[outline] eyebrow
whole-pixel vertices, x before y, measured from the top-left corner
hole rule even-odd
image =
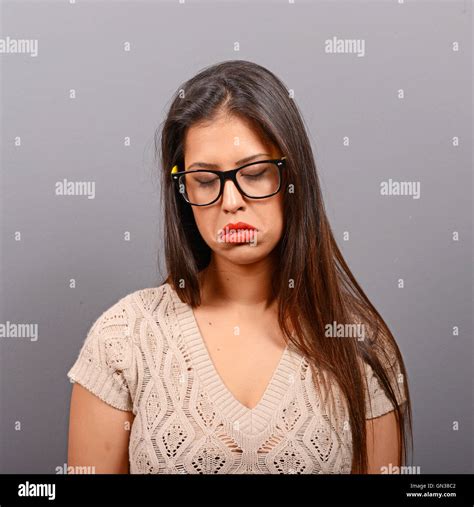
[[[239,160],[235,162],[236,167],[237,166],[242,165],[253,160],[254,159],[261,156],[266,156],[271,158],[271,155],[267,153],[260,153],[258,154],[252,155]],[[201,167],[209,169],[218,169],[220,165],[216,164],[209,163],[203,162],[194,162],[194,163],[190,165],[187,169],[188,170],[192,169],[194,167]]]

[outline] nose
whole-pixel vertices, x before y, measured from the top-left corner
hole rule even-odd
[[[222,206],[225,211],[234,212],[246,205],[242,195],[232,181],[227,180],[224,185],[223,193],[222,198]]]

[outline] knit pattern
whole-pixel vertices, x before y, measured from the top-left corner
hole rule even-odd
[[[67,375],[113,407],[132,412],[135,416],[130,432],[129,449],[130,474],[188,473],[193,474],[278,474],[351,473],[352,441],[347,408],[341,396],[335,396],[335,404],[330,411],[325,403],[323,393],[315,388],[312,372],[307,360],[290,341],[284,352],[263,396],[257,406],[250,409],[239,402],[225,386],[209,355],[191,307],[181,301],[172,287],[167,283],[158,287],[142,289],[127,295],[103,313],[92,325],[75,362]],[[394,409],[369,366],[365,364],[370,398],[366,399],[367,418],[377,417]],[[406,400],[394,382],[394,387],[400,403]]]

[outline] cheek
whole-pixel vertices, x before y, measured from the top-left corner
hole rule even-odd
[[[264,223],[264,227],[267,232],[267,239],[278,240],[282,233],[284,225],[284,218],[283,201],[280,197],[280,199],[276,199],[272,202],[268,204],[264,211],[264,215],[261,215],[261,219]]]
[[[284,210],[283,197],[281,193],[277,195],[278,197],[272,210],[272,215],[271,220],[274,220],[275,227],[280,233],[284,225]]]
[[[205,240],[206,242],[213,239],[215,235],[212,225],[214,219],[212,215],[212,209],[206,209],[194,208],[193,211],[195,221],[199,231],[201,235]]]

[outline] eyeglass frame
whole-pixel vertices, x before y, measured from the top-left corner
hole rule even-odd
[[[222,195],[224,190],[226,180],[231,180],[242,195],[251,199],[262,199],[270,197],[280,192],[282,184],[282,168],[286,167],[286,158],[285,156],[278,159],[261,160],[249,163],[234,169],[222,171],[202,169],[189,171],[177,171],[177,165],[174,166],[171,172],[171,176],[174,182],[178,184],[180,176],[193,173],[198,173],[203,172],[216,174],[219,178],[220,182],[220,189],[216,198],[212,201],[206,204],[196,204],[188,201],[183,192],[179,192],[187,203],[193,206],[208,206],[218,201]],[[260,197],[254,197],[247,194],[242,190],[237,180],[236,175],[238,171],[249,166],[256,165],[263,163],[272,163],[276,165],[279,173],[279,182],[278,189],[274,192],[268,195]]]

